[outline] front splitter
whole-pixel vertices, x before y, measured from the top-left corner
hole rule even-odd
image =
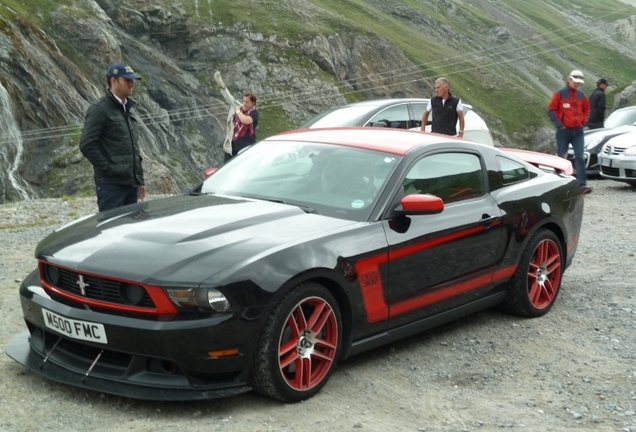
[[[7,355],[32,371],[53,381],[81,388],[114,395],[136,399],[147,400],[176,401],[202,400],[228,397],[251,391],[250,387],[244,384],[238,383],[214,384],[214,389],[206,386],[171,388],[157,387],[113,380],[108,380],[67,369],[63,366],[50,361],[45,361],[45,357],[31,348],[29,340],[29,332],[25,331],[13,337],[6,346]]]

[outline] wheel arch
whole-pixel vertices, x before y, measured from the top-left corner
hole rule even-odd
[[[283,284],[277,293],[276,298],[274,303],[276,303],[290,291],[300,284],[307,282],[314,282],[326,288],[334,297],[340,310],[342,326],[342,342],[339,360],[345,359],[350,348],[353,323],[353,310],[351,300],[349,296],[346,292],[345,286],[349,284],[344,278],[336,273],[332,269],[320,268],[316,268],[302,273],[291,278]]]
[[[541,229],[547,229],[551,231],[556,235],[559,240],[562,252],[564,256],[563,263],[567,262],[568,255],[567,244],[564,231],[560,225],[553,221],[548,221],[548,222],[538,227],[532,235]],[[562,272],[566,269],[563,267]],[[533,236],[528,236],[529,239]]]

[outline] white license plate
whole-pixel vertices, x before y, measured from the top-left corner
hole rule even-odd
[[[600,163],[602,166],[611,167],[612,165],[612,159],[600,158]]]
[[[71,338],[103,344],[107,344],[107,339],[105,330],[102,324],[70,319],[42,308],[45,325],[50,329],[56,332]]]

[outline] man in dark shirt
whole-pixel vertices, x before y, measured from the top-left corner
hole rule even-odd
[[[606,98],[605,91],[608,86],[607,80],[604,78],[597,79],[597,88],[591,93],[589,98],[590,110],[590,114],[587,123],[588,129],[596,129],[604,127],[604,121],[606,106]]]
[[[138,141],[138,121],[131,112],[135,104],[131,97],[135,82],[141,78],[128,66],[117,62],[109,68],[106,74],[107,88],[106,95],[88,108],[79,145],[80,150],[93,166],[99,212],[135,203],[145,198],[146,192],[141,154]]]
[[[435,88],[436,96],[430,99],[422,118],[421,131],[424,132],[428,119],[430,113],[433,112],[433,117],[431,131],[435,133],[439,133],[449,135],[463,137],[464,133],[464,114],[462,105],[460,99],[450,94],[450,83],[446,78],[440,77],[435,82]],[[456,125],[459,119],[459,133],[457,132]]]

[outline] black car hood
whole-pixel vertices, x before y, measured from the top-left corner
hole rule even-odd
[[[268,254],[331,232],[336,232],[357,222],[310,214],[295,206],[256,200],[243,200],[214,196],[181,196],[149,201],[98,214],[58,230],[40,242],[36,250],[36,257],[80,272],[91,273],[153,284],[181,283],[199,283],[221,271],[232,273],[240,270],[242,266]]]

